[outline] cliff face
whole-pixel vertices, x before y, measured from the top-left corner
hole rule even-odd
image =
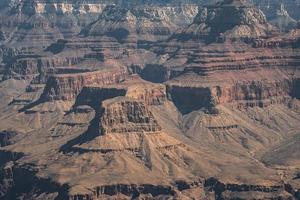
[[[145,106],[142,102],[133,101],[129,99],[127,101],[126,98],[121,101],[122,97],[119,98],[102,102],[102,105],[104,109],[103,114],[101,118],[101,133],[104,134],[122,133],[133,132],[154,132],[161,131],[161,127],[157,123],[153,115]],[[116,112],[119,115],[115,115]]]
[[[293,98],[294,79],[298,78],[299,51],[297,47],[299,38],[298,30],[293,30],[285,34],[278,35],[271,26],[262,12],[246,1],[225,1],[214,6],[209,6],[200,11],[192,24],[181,33],[173,36],[167,41],[153,47],[153,51],[160,54],[157,64],[149,65],[144,69],[145,79],[157,82],[159,76],[150,76],[158,72],[162,78],[158,81],[167,81],[169,96],[184,114],[201,108],[209,110],[219,104],[228,104],[234,103],[240,106],[263,107],[279,103],[287,103],[288,99]],[[247,35],[247,31],[237,31],[246,27],[255,32]]]
[[[0,13],[0,15],[5,18],[1,18],[2,31],[10,43],[17,42],[21,43],[26,46],[31,45],[29,41],[38,43],[42,38],[44,44],[48,44],[56,40],[51,40],[51,33],[55,38],[69,37],[73,36],[80,32],[80,29],[97,18],[104,8],[106,6],[104,2],[99,1],[99,3],[82,1],[81,2],[63,1],[37,1],[27,0],[25,1],[3,1]],[[23,38],[27,35],[27,40]],[[45,39],[49,38],[49,40]]]
[[[214,82],[213,79],[217,79],[216,75],[208,78],[212,80],[201,81],[195,74],[191,75],[183,76],[169,82],[167,91],[170,97],[183,113],[188,113],[195,110],[204,109],[211,110],[219,104],[224,104],[233,103],[242,107],[256,107],[254,106],[265,107],[274,104],[286,104],[292,97],[290,96],[293,90],[294,91],[291,80],[276,80],[268,79],[262,80],[256,79],[247,80],[246,76],[253,76],[253,73],[246,72],[241,80],[236,79],[229,82],[224,81],[224,83]],[[275,76],[277,74],[265,72],[265,76]],[[231,76],[225,73],[224,76]],[[186,82],[189,80],[190,84]]]
[[[1,8],[0,15],[2,16],[0,22],[2,28],[0,34],[3,42],[9,43],[14,46],[30,46],[34,44],[36,47],[42,41],[44,45],[48,45],[53,42],[58,38],[69,38],[75,36],[82,31],[94,35],[114,33],[113,30],[119,27],[116,31],[120,31],[123,26],[127,31],[137,33],[139,39],[153,40],[165,38],[178,29],[190,24],[197,12],[198,8],[197,4],[214,4],[215,2],[184,1],[187,5],[181,5],[176,1],[169,1],[167,6],[165,6],[166,2],[154,1],[133,2],[115,1],[58,1],[43,1],[35,0],[17,1],[5,0],[1,2]],[[254,2],[268,15],[269,20],[280,27],[294,28],[299,17],[296,11],[299,4],[296,2],[284,2],[281,7],[279,2],[269,4],[265,1]],[[262,23],[260,28],[252,29],[247,23],[235,30],[233,35],[240,34],[246,34],[258,35],[263,34],[267,30]],[[204,20],[201,24],[206,24],[205,20],[215,9],[219,13],[219,8],[205,8],[198,16],[198,21]],[[254,14],[262,19],[262,14],[247,7],[248,11],[236,15],[236,17],[241,17]],[[126,12],[130,13],[131,17],[135,21],[121,22],[117,22],[121,18],[126,18]],[[115,9],[110,6],[114,4],[121,5],[122,9],[118,8],[113,13],[106,10],[111,10]],[[220,15],[215,18],[215,23],[222,23],[222,20],[227,20]],[[149,8],[138,7],[144,3],[149,3]],[[98,18],[104,9],[108,15]],[[111,26],[111,22],[115,22],[119,26]],[[106,18],[110,15],[115,19]],[[99,27],[103,26],[105,27],[102,31]],[[98,23],[89,24],[95,21],[96,19]],[[235,11],[228,7],[229,11]],[[31,39],[33,43],[28,42]],[[110,7],[106,9],[106,5]],[[287,12],[283,12],[286,8]],[[192,28],[189,32],[193,32]],[[230,5],[230,2],[225,3]],[[219,30],[211,31],[218,32]],[[132,27],[136,24],[135,28]]]
[[[82,32],[86,35],[93,36],[106,35],[114,37],[121,42],[125,42],[126,40],[147,41],[153,41],[165,39],[178,29],[191,23],[198,11],[198,6],[194,5],[185,5],[187,6],[169,7],[160,7],[152,6],[147,8],[143,7],[125,8],[127,7],[109,6],[105,9],[96,22],[93,23]]]
[[[42,76],[47,76],[48,68],[65,67],[73,66],[88,60],[103,61],[113,59],[118,61],[129,68],[133,65],[142,69],[147,61],[153,59],[154,54],[143,49],[137,50],[138,46],[141,45],[147,48],[148,42],[156,42],[154,41],[165,39],[178,29],[186,26],[191,23],[198,10],[198,5],[172,5],[158,6],[152,3],[149,7],[110,5],[114,2],[92,1],[73,2],[71,1],[25,1],[18,3],[7,3],[3,10],[1,10],[0,14],[5,20],[1,22],[3,41],[3,51],[12,53],[5,53],[2,55],[5,68],[5,78],[13,77],[26,78],[37,75]]]
[[[124,96],[138,100],[142,101],[147,105],[162,105],[166,100],[166,90],[164,85],[150,83],[143,80],[137,76],[129,76],[126,80],[120,83],[107,85],[106,86],[94,84],[89,86],[85,86],[77,97],[76,99],[75,106],[80,105],[89,105],[96,109],[97,109],[99,104],[104,100],[120,96]]]
[[[125,80],[127,73],[126,69],[114,69],[116,70],[100,71],[90,72],[75,74],[56,75],[49,78],[41,98],[42,101],[53,100],[74,100],[84,86],[92,84],[96,84],[105,85],[114,83],[118,83]]]
[[[257,6],[267,15],[268,19],[272,21],[273,20],[278,21],[278,17],[282,16],[288,21],[281,21],[284,23],[280,25],[285,25],[286,22],[290,22],[291,19],[287,19],[286,17],[292,18],[292,20],[296,20],[296,21],[300,19],[300,16],[298,12],[296,11],[299,9],[300,3],[299,1],[288,0],[284,1],[276,1],[276,0],[271,2],[266,0],[253,0],[253,1],[255,4]]]
[[[291,200],[298,199],[300,191],[299,162],[300,96],[299,92],[300,34],[298,28],[283,34],[269,23],[270,15],[265,16],[262,11],[245,0],[226,0],[213,6],[199,7],[188,2],[151,0],[138,1],[64,0],[0,1],[1,29],[0,33],[2,62],[0,70],[8,80],[0,81],[0,199],[184,199],[284,199]],[[287,18],[291,8],[286,7],[281,11]]]
[[[193,37],[210,41],[223,40],[227,38],[246,38],[261,37],[266,36],[271,33],[274,29],[267,21],[265,16],[262,11],[251,5],[248,1],[236,0],[233,1],[229,0],[230,1],[225,1],[216,5],[206,7],[200,10],[194,21],[194,23],[185,30],[181,36],[181,38],[189,37]]]

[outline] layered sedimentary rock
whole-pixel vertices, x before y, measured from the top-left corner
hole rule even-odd
[[[103,1],[99,1],[99,3],[95,3],[95,1],[79,1],[81,2],[67,1],[64,2],[60,1],[35,1],[28,0],[24,1],[4,1],[0,13],[5,19],[1,20],[4,34],[10,43],[22,42],[22,45],[31,45],[29,39],[35,43],[42,42],[47,45],[53,39],[60,37],[68,37],[73,36],[80,32],[80,29],[97,18],[97,17],[102,11],[106,5]],[[14,26],[18,27],[16,30]]]
[[[154,118],[154,117],[150,111],[149,112],[142,102],[134,101],[125,98],[124,101],[121,96],[119,98],[102,102],[102,105],[104,109],[103,114],[101,118],[101,134],[108,134],[128,132],[156,132],[161,130],[161,127],[157,123]],[[115,115],[116,112],[119,115]]]
[[[278,16],[278,14],[282,14],[281,10],[285,10],[289,16],[295,20],[299,20],[300,18],[299,12],[296,11],[299,9],[300,3],[299,1],[287,0],[283,1],[279,1],[275,0],[271,2],[272,1],[264,0],[253,0],[253,1],[257,7],[259,7],[267,16],[269,20],[273,20],[277,18]]]
[[[91,131],[95,131],[94,128],[99,129],[99,135],[95,139],[82,144],[73,146],[73,147],[88,151],[110,152],[111,151],[122,151],[127,150],[136,152],[138,157],[140,153],[143,154],[141,148],[148,148],[143,151],[149,151],[150,145],[154,145],[157,148],[165,148],[175,146],[180,144],[180,142],[173,138],[162,132],[162,128],[158,123],[145,101],[125,96],[120,96],[116,97],[107,97],[97,106],[101,105],[100,109],[98,109],[93,123]],[[149,159],[148,155],[140,155],[141,156],[145,156],[145,163]],[[159,139],[160,143],[156,143]]]
[[[142,7],[127,8],[115,6],[108,6],[100,16],[98,20],[89,26],[83,31],[85,35],[93,36],[106,35],[114,37],[120,42],[133,41],[155,41],[167,38],[180,27],[183,27],[191,22],[199,9],[196,5],[186,5],[188,6],[172,7],[157,7],[153,6],[148,8]]]
[[[147,104],[143,101],[128,97],[121,96],[105,100],[101,102],[100,112],[96,112],[96,115],[93,121],[91,121],[90,129],[83,135],[76,138],[62,147],[63,152],[83,152],[97,154],[101,157],[105,157],[110,154],[119,159],[131,160],[138,165],[142,165],[146,168],[151,170],[149,172],[154,174],[161,173],[159,167],[157,168],[158,163],[164,164],[168,160],[174,160],[179,165],[184,166],[184,158],[177,157],[175,152],[182,155],[186,158],[190,158],[194,152],[179,141],[175,138],[165,133],[161,126],[158,122]],[[93,192],[85,195],[79,194],[79,190],[75,187],[71,192],[70,196],[73,198],[79,198],[83,196],[88,196],[88,198],[107,198],[115,195],[126,199],[133,197],[141,198],[144,197],[159,198],[163,195],[168,196],[174,195],[180,191],[191,189],[199,190],[199,196],[204,197],[203,186],[200,180],[194,181],[179,180],[171,183],[175,185],[170,188],[170,184],[126,184],[110,184],[94,183]],[[113,169],[114,173],[119,173],[120,166],[118,163]],[[154,177],[149,177],[152,181],[156,182]],[[99,129],[99,133],[95,133],[95,129]],[[134,178],[140,180],[139,175]],[[171,169],[177,171],[177,167]],[[167,160],[162,157],[166,156]],[[144,180],[149,178],[143,177]],[[180,176],[185,176],[184,173]]]
[[[1,42],[1,48],[6,52],[1,57],[6,67],[5,74],[5,79],[10,77],[27,78],[27,75],[34,75],[38,74],[46,68],[60,66],[68,66],[79,62],[80,58],[72,56],[61,58],[50,58],[44,51],[48,46],[60,39],[74,37],[86,26],[97,18],[104,8],[106,4],[102,1],[96,2],[83,1],[79,2],[69,1],[33,1],[29,0],[23,1],[12,1],[8,0],[3,2],[0,11],[0,15],[1,33],[2,37]]]
[[[91,66],[90,68],[83,68],[80,66],[73,66],[82,62],[83,58],[70,56],[66,57],[45,57],[37,55],[30,55],[21,53],[23,54],[16,56],[4,71],[5,76],[13,77],[17,77],[25,79],[28,77],[34,77],[36,83],[46,84],[47,79],[50,75],[57,74],[68,73],[68,72],[72,73],[88,71],[94,71],[95,67]]]
[[[284,48],[282,47],[289,48],[294,48],[294,49],[299,47],[300,43],[299,44],[300,29],[292,29],[292,30],[285,34],[280,35],[278,36],[265,39],[256,39],[251,41],[250,44],[252,43],[254,48],[279,48],[277,47]],[[292,51],[289,53],[293,53],[293,51]],[[298,58],[296,57],[294,56],[294,58]]]
[[[285,190],[284,186],[280,185],[274,186],[269,186],[251,185],[225,184],[218,181],[217,179],[212,178],[207,180],[206,179],[205,186],[208,188],[215,191],[216,195],[216,198],[225,199],[243,198],[242,197],[249,199],[254,198],[263,198],[268,199],[268,198],[272,199],[272,198],[293,199],[293,196]],[[278,193],[275,196],[274,193]]]
[[[183,75],[168,82],[168,94],[175,103],[184,113],[203,108],[209,110],[219,104],[234,103],[240,106],[258,106],[262,107],[271,105],[272,104],[281,103],[285,104],[292,98],[291,94],[294,89],[291,80],[285,78],[287,74],[273,72],[269,70],[260,70],[262,71],[248,72],[237,72],[233,73],[227,72],[219,72],[218,75],[212,75],[207,77],[203,80],[199,78],[199,75],[195,74],[191,74]]]
[[[198,10],[198,6],[193,4],[182,6],[173,5],[160,7],[154,4],[147,8],[143,7],[121,6],[112,6],[113,2],[100,1],[82,1],[78,2],[70,1],[26,1],[19,3],[7,1],[4,5],[4,9],[0,12],[5,20],[1,23],[3,28],[2,32],[3,38],[3,50],[15,52],[12,54],[5,54],[3,59],[6,66],[5,77],[28,77],[25,75],[35,75],[47,71],[47,68],[58,67],[71,66],[92,58],[99,60],[112,58],[120,60],[128,65],[143,66],[143,62],[141,57],[145,58],[149,55],[141,56],[137,56],[142,50],[137,51],[138,41],[142,40],[153,41],[169,37],[176,30],[187,25],[192,21]],[[122,38],[117,38],[125,34],[126,45],[122,46],[117,42],[122,42]],[[79,33],[84,36],[90,36],[92,37],[77,38]],[[127,19],[127,14],[133,17]],[[126,40],[127,34],[129,34],[129,38]],[[71,46],[72,51],[67,48]],[[106,8],[106,4],[111,5]],[[100,36],[96,40],[95,36]],[[101,37],[105,35],[110,37]]]
[[[117,69],[94,71],[95,72],[90,72],[74,74],[69,74],[55,75],[49,78],[43,93],[41,96],[41,101],[54,100],[74,100],[80,92],[83,87],[87,85],[96,84],[106,85],[109,84],[118,83],[124,81],[126,77],[127,73],[126,69],[122,68]]]
[[[45,16],[33,15],[28,18],[25,22],[21,24],[18,28],[11,36],[8,41],[11,45],[16,46],[14,45],[27,46],[33,46],[46,47],[53,42],[54,42],[59,39],[63,38],[63,36],[60,32],[58,28],[54,26],[49,22]]]
[[[285,34],[276,31],[269,23],[260,10],[243,0],[227,1],[201,9],[193,24],[164,41],[157,41],[166,37],[177,27],[184,28],[186,23],[181,21],[186,17],[189,22],[197,7],[165,5],[147,8],[139,6],[132,6],[131,1],[105,9],[104,14],[82,31],[80,36],[71,38],[86,21],[77,12],[92,15],[93,9],[100,13],[102,2],[94,1],[99,7],[92,7],[90,1],[78,2],[80,9],[71,0],[61,1],[44,1],[31,1],[38,4],[20,4],[20,16],[31,16],[33,20],[29,31],[43,29],[49,27],[59,31],[65,37],[40,50],[33,46],[0,48],[6,65],[1,65],[1,70],[10,71],[14,78],[0,82],[0,147],[0,199],[167,199],[298,199],[300,186],[299,177],[299,124],[300,120],[299,85],[299,30],[293,30]],[[110,34],[108,30],[118,30],[127,29],[130,35],[126,39]],[[47,17],[47,12],[61,21],[62,25],[56,26]],[[3,29],[0,38],[9,41],[8,29]],[[36,76],[31,81],[17,80],[29,75]],[[74,16],[84,23],[77,24],[72,30]],[[64,30],[62,27],[68,17],[72,21]],[[34,38],[29,33],[27,39],[39,41],[39,37]],[[47,36],[50,30],[46,30],[40,35]],[[8,6],[7,1],[1,1],[0,5]],[[144,3],[164,3],[156,0]],[[139,76],[152,82],[143,81]],[[11,34],[21,33],[21,29]],[[235,20],[228,24],[226,20]],[[135,72],[140,75],[128,75]],[[51,41],[46,38],[45,43]]]
[[[286,9],[284,3],[283,5],[282,3],[275,6],[274,10],[270,9],[273,10],[270,12],[269,10],[266,14],[268,15],[268,19],[270,20],[270,24],[271,23],[278,27],[282,31],[286,31],[295,28],[297,28],[297,20],[292,18],[289,14],[289,13]]]
[[[240,0],[228,0],[212,6],[208,6],[200,10],[194,21],[194,23],[185,30],[180,37],[183,39],[190,37],[200,38],[209,41],[224,40],[228,38],[244,38],[263,37],[269,35],[275,29],[268,22],[263,12],[252,5],[248,1]]]
[[[89,105],[94,107],[98,107],[101,102],[107,99],[120,96],[124,96],[138,100],[143,101],[147,105],[162,105],[167,98],[165,86],[161,84],[153,84],[149,82],[143,80],[135,75],[131,75],[124,81],[120,83],[116,84],[111,84],[106,86],[94,84],[84,87],[76,99],[75,106],[80,105]]]
[[[88,70],[97,70],[102,68],[103,66],[108,67],[117,67],[126,66],[129,70],[132,68],[143,68],[147,61],[155,59],[155,54],[149,51],[142,49],[137,49],[137,42],[129,42],[121,45],[117,40],[111,37],[100,37],[80,37],[75,39],[59,40],[51,45],[44,51],[42,53],[38,53],[29,51],[21,51],[6,53],[4,57],[7,62],[5,73],[14,76],[23,76],[34,75],[45,76],[39,80],[45,79],[48,73],[53,74],[53,72],[58,71],[54,68],[85,68]]]
[[[169,97],[172,99],[182,112],[186,113],[203,108],[209,110],[219,104],[234,103],[246,106],[259,106],[263,107],[276,103],[287,103],[289,99],[294,98],[295,83],[299,74],[299,50],[297,46],[299,42],[299,30],[293,30],[286,34],[278,35],[275,30],[267,21],[263,13],[252,5],[246,1],[225,1],[214,6],[210,6],[199,12],[193,24],[188,27],[183,33],[175,35],[167,42],[160,44],[164,51],[157,46],[153,48],[153,51],[162,53],[157,64],[149,65],[144,69],[145,72],[143,77],[148,80],[163,82],[172,79],[167,83]],[[239,31],[247,27],[256,32],[248,35],[248,31]],[[150,76],[150,75],[158,72],[162,78]],[[221,20],[228,18],[227,22]],[[219,42],[206,44],[213,41]],[[209,18],[209,13],[213,14]],[[230,17],[235,20],[229,20]],[[180,95],[183,93],[187,95]]]

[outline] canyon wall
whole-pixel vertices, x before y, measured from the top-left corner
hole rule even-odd
[[[283,34],[267,20],[268,16],[245,0],[226,0],[213,6],[199,8],[195,4],[183,5],[189,2],[150,0],[137,2],[85,0],[81,1],[67,0],[44,0],[20,1],[6,0],[0,2],[0,12],[1,16],[0,25],[1,54],[4,58],[0,69],[13,75],[0,82],[0,98],[3,102],[0,107],[0,199],[136,199],[260,199],[283,199],[292,200],[300,198],[298,142],[300,114],[299,92],[300,35],[297,29]],[[22,79],[28,75],[34,76],[32,81]],[[12,126],[17,131],[10,131]]]
[[[293,92],[292,82],[287,80],[283,80],[279,82],[256,81],[244,82],[240,82],[224,85],[222,84],[213,86],[213,85],[205,87],[199,85],[198,87],[194,85],[186,86],[188,85],[180,85],[172,84],[168,85],[167,90],[170,98],[177,106],[184,113],[188,113],[194,110],[198,110],[202,108],[210,110],[217,105],[220,104],[234,103],[240,106],[252,107],[256,106],[263,107],[278,103],[286,104],[291,97],[289,95]]]
[[[101,133],[104,134],[122,133],[131,132],[154,132],[161,131],[161,127],[157,123],[152,113],[147,109],[143,103],[133,100],[128,99],[121,97],[115,99],[109,100],[102,102],[103,110],[103,114],[101,118]],[[115,115],[116,112],[119,115]]]
[[[142,101],[147,105],[162,105],[166,100],[166,90],[164,85],[153,84],[149,82],[144,81],[136,76],[129,76],[124,82],[116,84],[112,84],[104,86],[102,85],[96,85],[94,84],[89,86],[85,86],[77,97],[76,99],[75,106],[82,105],[89,105],[93,107],[93,108],[97,108],[104,100],[120,96],[124,96],[138,100]]]
[[[83,87],[87,85],[94,84],[98,84],[105,85],[114,83],[118,83],[125,80],[127,73],[126,69],[114,69],[114,70],[90,72],[74,74],[56,75],[49,78],[43,93],[40,99],[44,101],[51,100],[74,100],[80,92]]]

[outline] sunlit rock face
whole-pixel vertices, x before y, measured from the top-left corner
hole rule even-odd
[[[247,1],[235,0],[228,0],[214,5],[205,7],[200,10],[193,23],[185,31],[183,37],[193,37],[205,39],[209,41],[223,40],[227,38],[249,38],[264,37],[270,34],[275,29],[272,25],[268,23],[266,18],[263,12]]]
[[[96,0],[2,0],[0,7],[0,199],[68,199],[72,200],[115,199],[195,199],[200,200],[267,199],[298,200],[300,193],[299,145],[300,115],[300,30],[290,23],[298,20],[292,7],[297,8],[298,1],[282,1],[277,8],[277,0],[268,6],[264,1],[228,0],[220,1],[166,0],[116,1]]]
[[[113,5],[115,6],[107,6],[96,22],[93,23],[82,32],[86,36],[99,36],[106,35],[114,37],[121,42],[125,42],[126,40],[149,41],[155,41],[165,39],[171,36],[172,33],[192,22],[198,11],[198,5],[164,6],[159,7],[155,5],[147,7],[140,6],[136,7],[123,7]]]
[[[38,1],[31,0],[19,1],[7,1],[2,2],[0,14],[2,16],[0,21],[2,28],[3,35],[5,35],[8,43],[14,43],[18,42],[19,44],[28,46],[29,41],[39,43],[43,40],[43,44],[48,44],[62,38],[66,37],[68,38],[78,34],[82,28],[96,19],[106,6],[102,1],[91,3],[83,1]],[[26,34],[27,36],[28,40],[26,40]]]

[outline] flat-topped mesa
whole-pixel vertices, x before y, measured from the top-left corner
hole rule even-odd
[[[166,89],[164,85],[160,84],[155,84],[143,80],[136,75],[128,76],[126,80],[122,82],[117,84],[105,85],[96,85],[96,84],[85,86],[80,93],[76,99],[75,106],[82,105],[88,105],[97,108],[102,101],[115,97],[122,96],[130,97],[131,98],[142,101],[147,105],[160,105],[164,103],[167,99],[166,94]]]
[[[194,21],[183,33],[179,35],[179,38],[187,39],[191,37],[193,38],[200,39],[211,42],[216,41],[223,41],[227,39],[252,38],[266,37],[271,34],[275,30],[273,26],[267,22],[266,18],[262,11],[255,7],[247,1],[241,0],[226,0],[221,3],[212,6],[208,6],[201,9],[196,17]]]
[[[114,69],[105,69],[97,71],[74,74],[70,74],[56,75],[50,77],[47,82],[46,86],[42,95],[41,96],[40,101],[63,100],[74,100],[80,92],[83,87],[87,85],[96,84],[106,85],[110,84],[117,83],[124,81],[127,75],[127,70],[124,68],[116,68]]]
[[[111,133],[131,133],[156,132],[162,129],[155,119],[153,115],[147,108],[145,104],[141,101],[126,97],[115,97],[117,98],[110,99],[102,102],[102,112],[100,130],[103,135]]]
[[[267,71],[233,73],[229,72],[224,72],[220,75],[211,76],[204,79],[195,74],[187,74],[170,81],[167,84],[167,89],[168,95],[183,114],[186,114],[199,109],[206,109],[207,111],[214,112],[217,105],[222,104],[233,104],[239,107],[253,107],[257,106],[262,107],[266,107],[272,104],[287,104],[292,97],[291,95],[294,87],[292,85],[292,80],[284,79],[285,75],[281,74],[281,72]],[[228,77],[225,79],[221,77]]]

